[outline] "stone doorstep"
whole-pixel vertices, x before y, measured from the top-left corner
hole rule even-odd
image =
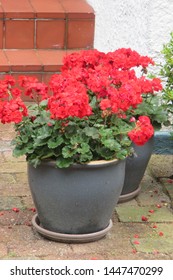
[[[52,0],[47,1],[33,0],[24,0],[20,1],[20,5],[18,5],[12,0],[1,0],[0,13],[0,18],[7,18],[20,19],[27,18],[25,19],[40,18],[81,18],[82,16],[85,18],[93,18],[94,14],[94,10],[92,8],[87,2],[86,0],[60,0],[56,1]]]
[[[0,13],[0,48],[5,49],[31,49],[35,48],[46,49],[60,49],[83,48],[93,47],[94,33],[94,24],[95,16],[94,11],[90,5],[84,0],[57,0],[59,1],[51,0],[47,1],[33,0],[21,0],[19,5],[15,4],[13,0],[1,0]],[[17,32],[18,36],[15,36]]]
[[[41,82],[48,82],[52,74],[59,73],[62,63],[63,57],[69,53],[83,49],[92,49],[94,45],[94,39],[95,17],[94,11],[90,5],[84,0],[51,0],[47,1],[33,0],[25,0],[21,1],[20,5],[16,5],[13,0],[1,0],[0,11],[0,59],[1,63],[0,68],[0,79],[3,79],[4,76],[8,74],[13,75],[16,79],[20,75],[24,75],[35,76]],[[24,96],[21,98],[25,101],[31,101],[29,97]]]

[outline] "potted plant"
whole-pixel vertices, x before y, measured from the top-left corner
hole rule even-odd
[[[11,76],[7,76],[0,84],[0,119],[3,124],[13,122],[15,126],[16,136],[13,141],[14,149],[14,156],[26,155],[26,159],[28,163],[28,178],[34,202],[38,213],[33,219],[33,224],[38,231],[46,237],[61,241],[72,242],[83,242],[96,240],[104,236],[111,227],[111,215],[116,205],[123,187],[126,157],[133,153],[132,142],[141,145],[147,142],[155,133],[149,117],[144,115],[140,115],[133,119],[129,112],[136,108],[143,101],[143,94],[148,93],[148,89],[143,85],[147,83],[151,85],[154,92],[160,90],[160,81],[154,78],[148,79],[143,70],[143,75],[139,78],[134,70],[140,67],[145,70],[152,61],[150,58],[142,56],[130,49],[120,49],[113,52],[105,53],[94,50],[82,51],[65,56],[61,73],[52,76],[48,85],[39,82],[36,78],[23,76],[19,77],[19,87]],[[22,92],[36,102],[27,107],[21,99]]]

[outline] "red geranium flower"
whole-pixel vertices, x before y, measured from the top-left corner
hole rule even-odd
[[[146,143],[154,134],[154,129],[150,121],[149,117],[145,116],[140,116],[137,121],[136,124],[135,128],[128,133],[129,138],[136,144],[138,145],[142,145]]]

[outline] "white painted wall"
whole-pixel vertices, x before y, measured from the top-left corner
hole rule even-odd
[[[140,54],[152,56],[155,61],[159,60],[160,52],[164,43],[167,43],[170,37],[169,35],[172,30],[173,32],[173,0],[87,0],[91,5],[95,11],[96,18],[95,37],[94,47],[102,51],[110,51],[122,47],[129,47],[139,52]]]

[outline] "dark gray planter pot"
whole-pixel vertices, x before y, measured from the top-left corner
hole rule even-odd
[[[85,235],[101,231],[110,226],[110,221],[114,208],[116,205],[123,187],[125,171],[125,161],[97,161],[82,165],[73,165],[72,167],[63,169],[55,168],[54,162],[44,162],[36,168],[28,164],[28,179],[32,195],[38,214],[38,218],[35,219],[35,223],[38,219],[42,228],[60,235],[60,237],[56,239],[61,241],[62,234],[69,235],[79,234],[85,237]],[[67,241],[74,241],[69,237],[67,237]]]
[[[153,151],[154,143],[154,137],[152,137],[145,145],[141,146],[140,146],[133,144],[134,152],[135,152],[133,156],[127,158],[126,162],[125,175],[124,185],[118,202],[124,202],[128,201],[132,199],[138,195],[140,191],[140,183],[143,177],[149,161]]]

